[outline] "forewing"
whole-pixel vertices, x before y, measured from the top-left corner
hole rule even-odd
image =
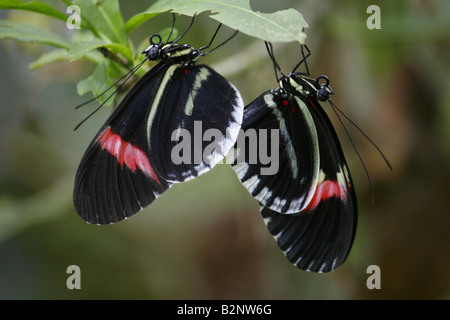
[[[318,178],[319,166],[317,136],[312,117],[304,104],[296,97],[284,98],[269,91],[261,95],[246,107],[244,111],[243,130],[236,145],[237,153],[236,159],[232,166],[242,183],[261,204],[275,211],[288,214],[298,212],[305,208],[312,196],[311,185],[315,185]],[[271,162],[265,166],[261,160],[265,154],[270,154]],[[258,140],[252,139],[255,134]],[[269,165],[272,170],[266,170]],[[245,134],[247,140],[243,139]]]
[[[200,65],[187,66],[173,65],[167,71],[154,102],[157,108],[153,108],[149,118],[148,127],[150,146],[153,152],[149,157],[160,175],[166,180],[173,182],[182,182],[193,178],[209,170],[224,158],[236,142],[243,116],[243,103],[239,92],[231,83],[208,66]]]
[[[111,115],[88,147],[81,161],[75,178],[74,189],[74,205],[80,216],[89,223],[106,224],[120,221],[134,214],[151,203],[170,186],[158,173],[150,159],[151,152],[147,138],[147,119],[153,103],[153,98],[168,65],[162,61],[140,79],[130,91]]]

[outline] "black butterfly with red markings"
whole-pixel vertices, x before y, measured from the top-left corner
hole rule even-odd
[[[326,76],[320,76],[316,80],[305,77],[310,73],[304,74],[295,72],[310,54],[305,56],[302,45],[303,59],[288,76],[284,75],[274,57],[272,45],[266,42],[266,47],[273,62],[279,85],[277,89],[268,91],[259,96],[244,109],[243,133],[251,129],[258,133],[280,132],[276,135],[268,135],[265,146],[268,150],[272,144],[271,139],[278,139],[278,171],[274,174],[262,174],[263,164],[259,161],[251,161],[250,146],[240,147],[236,145],[236,159],[232,166],[241,182],[260,203],[261,212],[268,229],[275,238],[278,245],[292,263],[300,269],[316,272],[329,272],[340,266],[346,258],[352,246],[357,226],[357,203],[353,183],[336,133],[328,117],[318,101],[326,101],[333,92]]]
[[[237,32],[220,45],[206,52],[202,51],[210,46],[220,27],[216,31],[208,46],[196,49],[187,44],[181,45],[176,43],[186,34],[193,22],[194,18],[184,33],[173,42],[169,42],[170,36],[164,44],[160,35],[156,34],[150,37],[150,46],[143,52],[146,56],[145,60],[162,60],[137,82],[111,115],[90,144],[81,160],[74,183],[74,205],[80,216],[89,223],[106,224],[120,221],[134,214],[151,203],[173,184],[189,180],[209,170],[222,159],[235,144],[242,121],[244,107],[240,93],[230,82],[206,65],[195,65],[196,60],[214,50],[231,39]],[[183,132],[203,136],[210,128],[216,131],[214,148],[206,141],[199,143],[194,139],[188,144],[194,152],[184,161],[173,161],[173,149],[179,145]]]

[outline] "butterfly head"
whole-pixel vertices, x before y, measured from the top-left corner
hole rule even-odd
[[[319,101],[325,101],[329,99],[329,96],[334,94],[333,90],[332,89],[329,84],[329,80],[327,76],[323,75],[322,75],[317,78],[315,82],[317,90],[316,96]]]
[[[153,34],[149,39],[150,44],[143,52],[148,58],[149,60],[154,61],[160,59],[163,51],[162,40],[161,36],[158,34]]]

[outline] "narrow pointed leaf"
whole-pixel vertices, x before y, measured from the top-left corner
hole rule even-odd
[[[27,24],[18,24],[3,20],[0,20],[0,39],[12,39],[27,42],[38,42],[47,44],[62,48],[68,49],[71,47],[71,43],[59,35],[44,29],[34,26]]]

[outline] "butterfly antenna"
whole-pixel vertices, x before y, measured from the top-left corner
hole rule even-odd
[[[176,17],[174,12],[173,14],[172,12],[172,25],[171,30],[167,39],[165,43],[167,44],[169,41],[171,36],[172,36],[175,24]]]
[[[190,23],[186,29],[178,38],[173,41],[167,49],[169,49],[181,39],[183,38],[188,31],[192,26],[194,22],[195,18],[197,14],[198,13],[194,13],[194,15],[193,15]],[[174,25],[175,21],[175,16],[173,13],[173,24],[172,29],[173,30]],[[171,32],[172,35],[172,31]],[[169,37],[170,39],[170,36]]]
[[[346,117],[345,113],[341,110],[330,100],[330,102],[336,110],[337,110],[364,136],[376,149],[385,162],[387,166],[388,166],[390,170],[394,170],[393,169],[391,165],[379,147],[366,135],[362,129],[347,116]]]
[[[203,50],[210,47],[216,36],[218,32],[222,25],[222,23],[220,23],[215,31],[215,32],[208,45],[204,46],[199,48],[199,51]]]
[[[123,86],[123,84],[127,82],[133,75],[143,64],[147,59],[148,58],[146,58],[124,76],[120,79],[113,85],[96,97],[76,107],[76,109],[96,99],[104,94],[108,91],[115,85],[123,79],[126,78],[113,92],[103,103],[92,112],[82,121],[74,128],[74,132],[75,131],[86,121],[102,107],[103,107],[108,100]]]
[[[337,107],[331,100],[332,99],[328,99],[328,100],[330,104],[340,123],[344,129],[349,140],[359,159],[363,167],[367,177],[369,185],[372,202],[376,201],[375,200],[375,199],[372,182],[371,181],[369,173],[360,154],[357,149],[348,131],[339,115],[336,110],[336,109],[340,111]]]
[[[201,53],[202,56],[204,56],[215,50],[224,45],[236,36],[239,32],[239,30],[236,30],[230,37],[212,49],[204,53]],[[199,51],[201,51],[201,50],[209,47],[214,39],[218,31],[222,24],[220,24],[215,33],[208,46],[200,48]]]

